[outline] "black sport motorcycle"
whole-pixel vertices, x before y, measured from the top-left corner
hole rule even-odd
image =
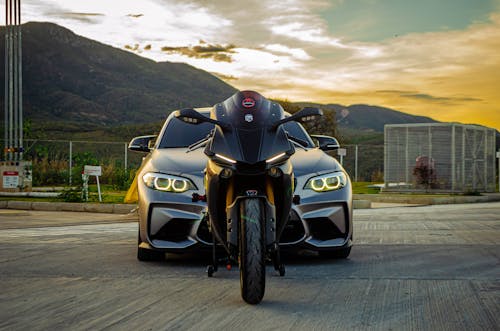
[[[255,91],[242,91],[213,107],[209,118],[192,109],[183,109],[174,114],[178,118],[193,125],[207,122],[215,124],[215,128],[206,138],[192,145],[190,149],[205,147],[205,153],[208,157],[205,173],[205,189],[208,208],[208,223],[213,239],[213,260],[206,270],[210,278],[216,270],[220,261],[217,257],[217,245],[224,247],[228,263],[237,262],[239,266],[241,295],[246,303],[257,304],[262,300],[265,290],[265,259],[270,259],[281,276],[285,275],[285,268],[280,259],[279,240],[289,216],[294,189],[294,178],[292,165],[288,158],[295,152],[293,141],[301,145],[301,141],[288,135],[282,124],[291,121],[308,122],[322,115],[321,109],[307,107],[288,117],[278,103],[270,101]]]

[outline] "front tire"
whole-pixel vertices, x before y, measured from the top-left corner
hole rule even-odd
[[[265,253],[264,224],[263,206],[259,198],[248,198],[242,200],[240,204],[240,244],[239,251],[240,257],[239,262],[241,295],[244,301],[250,304],[257,304],[262,300],[265,290]]]

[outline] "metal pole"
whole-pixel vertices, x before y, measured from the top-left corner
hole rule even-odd
[[[19,22],[18,33],[18,43],[19,47],[18,52],[18,92],[19,120],[19,160],[23,160],[24,147],[23,146],[23,113],[22,77],[22,37],[21,14],[21,0],[17,0],[18,2],[18,18]]]
[[[5,89],[4,99],[5,97],[4,104],[4,160],[7,160],[9,143],[8,140],[8,104],[9,106],[8,89],[8,58],[9,46],[8,42],[9,28],[8,9],[9,5],[9,0],[6,0],[5,11],[6,24],[5,27],[5,77],[4,75],[5,80],[4,91]]]
[[[127,163],[128,159],[128,144],[126,143],[124,143],[124,167],[126,172],[128,167],[128,161]]]
[[[69,141],[69,184],[71,187],[72,183],[72,141]]]
[[[358,182],[358,145],[355,145],[355,182]]]
[[[409,183],[410,168],[409,155],[409,128],[410,127],[406,126],[406,132],[405,130],[406,135],[405,146],[405,183]]]
[[[484,191],[487,192],[488,190],[488,175],[487,170],[488,160],[487,155],[488,151],[487,146],[488,148],[487,129],[485,128],[483,129],[484,139],[484,144],[483,149],[484,147],[483,160],[483,165],[484,185]]]
[[[498,177],[499,191],[500,193],[500,151],[497,151],[496,156],[498,159]]]
[[[13,102],[12,98],[13,94],[13,54],[12,25],[12,3],[13,2],[9,1],[9,32],[8,36],[9,44],[9,50],[8,59],[9,67],[8,71],[9,79],[9,93],[8,91],[9,99],[9,141],[9,160],[12,160],[13,134],[13,125],[12,121],[13,117]]]
[[[456,144],[455,137],[456,133],[455,128],[455,124],[452,124],[451,141],[451,182],[452,187],[451,188],[453,193],[455,192],[456,188],[456,157],[455,153],[456,149]]]
[[[389,151],[388,150],[388,127],[384,126],[384,188],[388,188],[388,180],[387,182],[388,176],[388,165],[389,167],[388,161],[389,157],[388,156]]]
[[[466,157],[466,127],[464,126],[462,126],[462,166],[461,164],[462,169],[461,176],[462,176],[461,180],[462,186],[461,185],[461,190],[464,191],[465,189],[466,181],[465,183],[466,173],[465,161]]]
[[[12,79],[13,79],[12,83],[13,87],[12,91],[13,105],[13,143],[14,150],[13,152],[15,162],[18,160],[18,98],[18,73],[17,71],[18,67],[17,63],[18,47],[18,38],[17,34],[18,26],[18,20],[17,22],[18,15],[17,0],[14,0],[13,11],[14,20],[12,40],[13,48],[12,67],[13,65]]]

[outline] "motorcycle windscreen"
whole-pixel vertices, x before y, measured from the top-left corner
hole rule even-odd
[[[224,132],[219,128],[216,129],[214,136],[208,149],[213,153],[225,156],[237,161],[249,164],[253,164],[267,160],[281,153],[290,151],[293,148],[288,139],[283,128],[280,127],[276,130],[271,131],[267,128],[262,128],[251,130],[236,129],[229,132]]]
[[[217,128],[210,148],[213,153],[221,154],[238,161],[250,164],[254,164],[266,160],[284,152],[290,151],[293,147],[290,143],[282,126],[275,130],[271,129],[273,123],[277,122],[284,117],[284,112],[281,106],[277,103],[268,100],[256,92],[250,91],[244,91],[238,92],[222,103],[218,104],[214,107],[215,117],[218,120],[230,124],[233,129],[230,131],[223,131],[219,128]]]

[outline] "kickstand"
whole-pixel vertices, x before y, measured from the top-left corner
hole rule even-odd
[[[216,240],[213,234],[212,235],[212,264],[208,265],[207,268],[207,273],[208,277],[212,277],[215,272],[217,272],[218,268],[218,261],[216,253]]]
[[[274,269],[278,272],[281,277],[285,275],[285,267],[283,263],[281,263],[280,249],[278,244],[277,243],[274,245],[273,252],[273,259]]]

